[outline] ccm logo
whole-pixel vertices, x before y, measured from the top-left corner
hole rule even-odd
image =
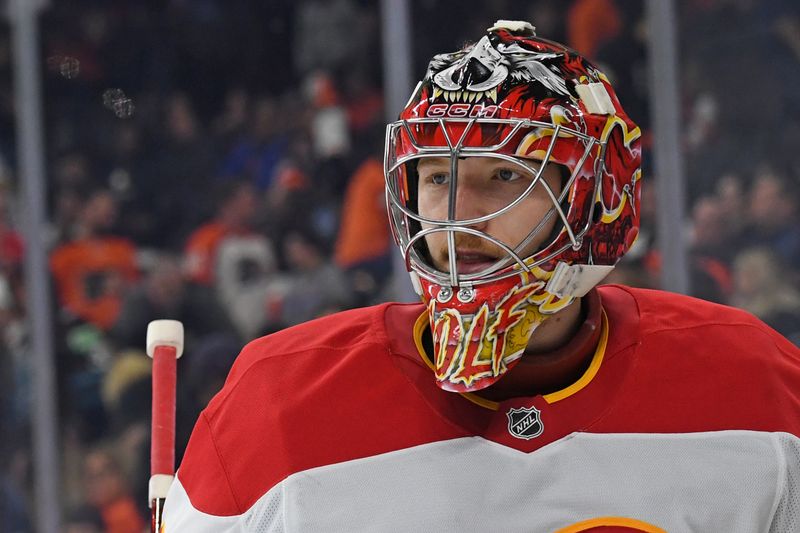
[[[457,118],[493,118],[497,113],[498,109],[498,105],[491,105],[485,106],[481,104],[460,103],[450,104],[442,103],[430,105],[427,110],[427,117],[436,118],[446,117]]]

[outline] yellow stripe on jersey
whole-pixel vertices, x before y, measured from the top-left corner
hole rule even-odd
[[[601,333],[598,345],[589,366],[582,376],[573,384],[559,391],[542,396],[546,401],[551,404],[566,398],[576,393],[588,385],[598,372],[605,354],[608,339],[609,329],[607,316],[604,310],[601,310]]]

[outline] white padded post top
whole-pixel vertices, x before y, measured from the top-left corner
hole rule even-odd
[[[146,349],[148,356],[153,357],[156,346],[170,346],[176,348],[176,358],[180,358],[183,352],[184,340],[184,330],[183,325],[180,321],[172,320],[157,320],[149,322],[147,330]]]
[[[157,474],[152,476],[149,481],[148,492],[148,501],[152,503],[153,499],[166,498],[174,480],[174,476],[165,474]]]

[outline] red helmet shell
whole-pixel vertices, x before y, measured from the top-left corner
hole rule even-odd
[[[466,148],[492,147],[502,140],[507,142],[493,152],[527,158],[541,158],[551,141],[555,126],[560,126],[559,139],[554,145],[549,160],[564,166],[577,175],[568,194],[567,221],[574,232],[583,234],[578,249],[569,248],[550,260],[582,264],[613,265],[630,247],[638,232],[641,165],[640,130],[625,113],[605,75],[574,51],[562,45],[527,34],[518,35],[504,28],[491,32],[474,45],[456,53],[437,55],[430,63],[427,75],[400,115],[400,121],[410,121],[408,127],[400,129],[392,143],[394,161],[419,153],[419,146],[447,148],[445,133],[452,139],[461,139],[470,119],[477,119],[461,143]],[[576,86],[601,83],[613,107],[613,114],[590,113]],[[494,67],[506,76],[496,85],[475,93],[470,87],[480,86],[478,74],[481,54],[498,60]],[[564,231],[548,246],[536,252],[538,257],[546,257],[566,244],[570,236]],[[514,124],[489,123],[485,119],[527,120],[552,126],[516,128]],[[446,90],[436,84],[444,71],[451,83],[461,82],[457,90]],[[579,132],[597,141],[584,159],[587,141],[568,132]],[[420,124],[414,124],[412,119],[442,119]],[[409,184],[403,182],[398,189],[407,193]]]

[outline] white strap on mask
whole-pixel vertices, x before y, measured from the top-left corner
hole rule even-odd
[[[571,297],[582,297],[587,293],[608,275],[614,267],[614,265],[590,265],[578,264],[570,265],[566,263],[560,262],[556,267],[551,278],[545,287],[546,291],[556,295],[560,298]]]
[[[593,114],[608,115],[616,115],[616,110],[612,101],[604,85],[599,82],[576,85],[576,89],[588,112]]]

